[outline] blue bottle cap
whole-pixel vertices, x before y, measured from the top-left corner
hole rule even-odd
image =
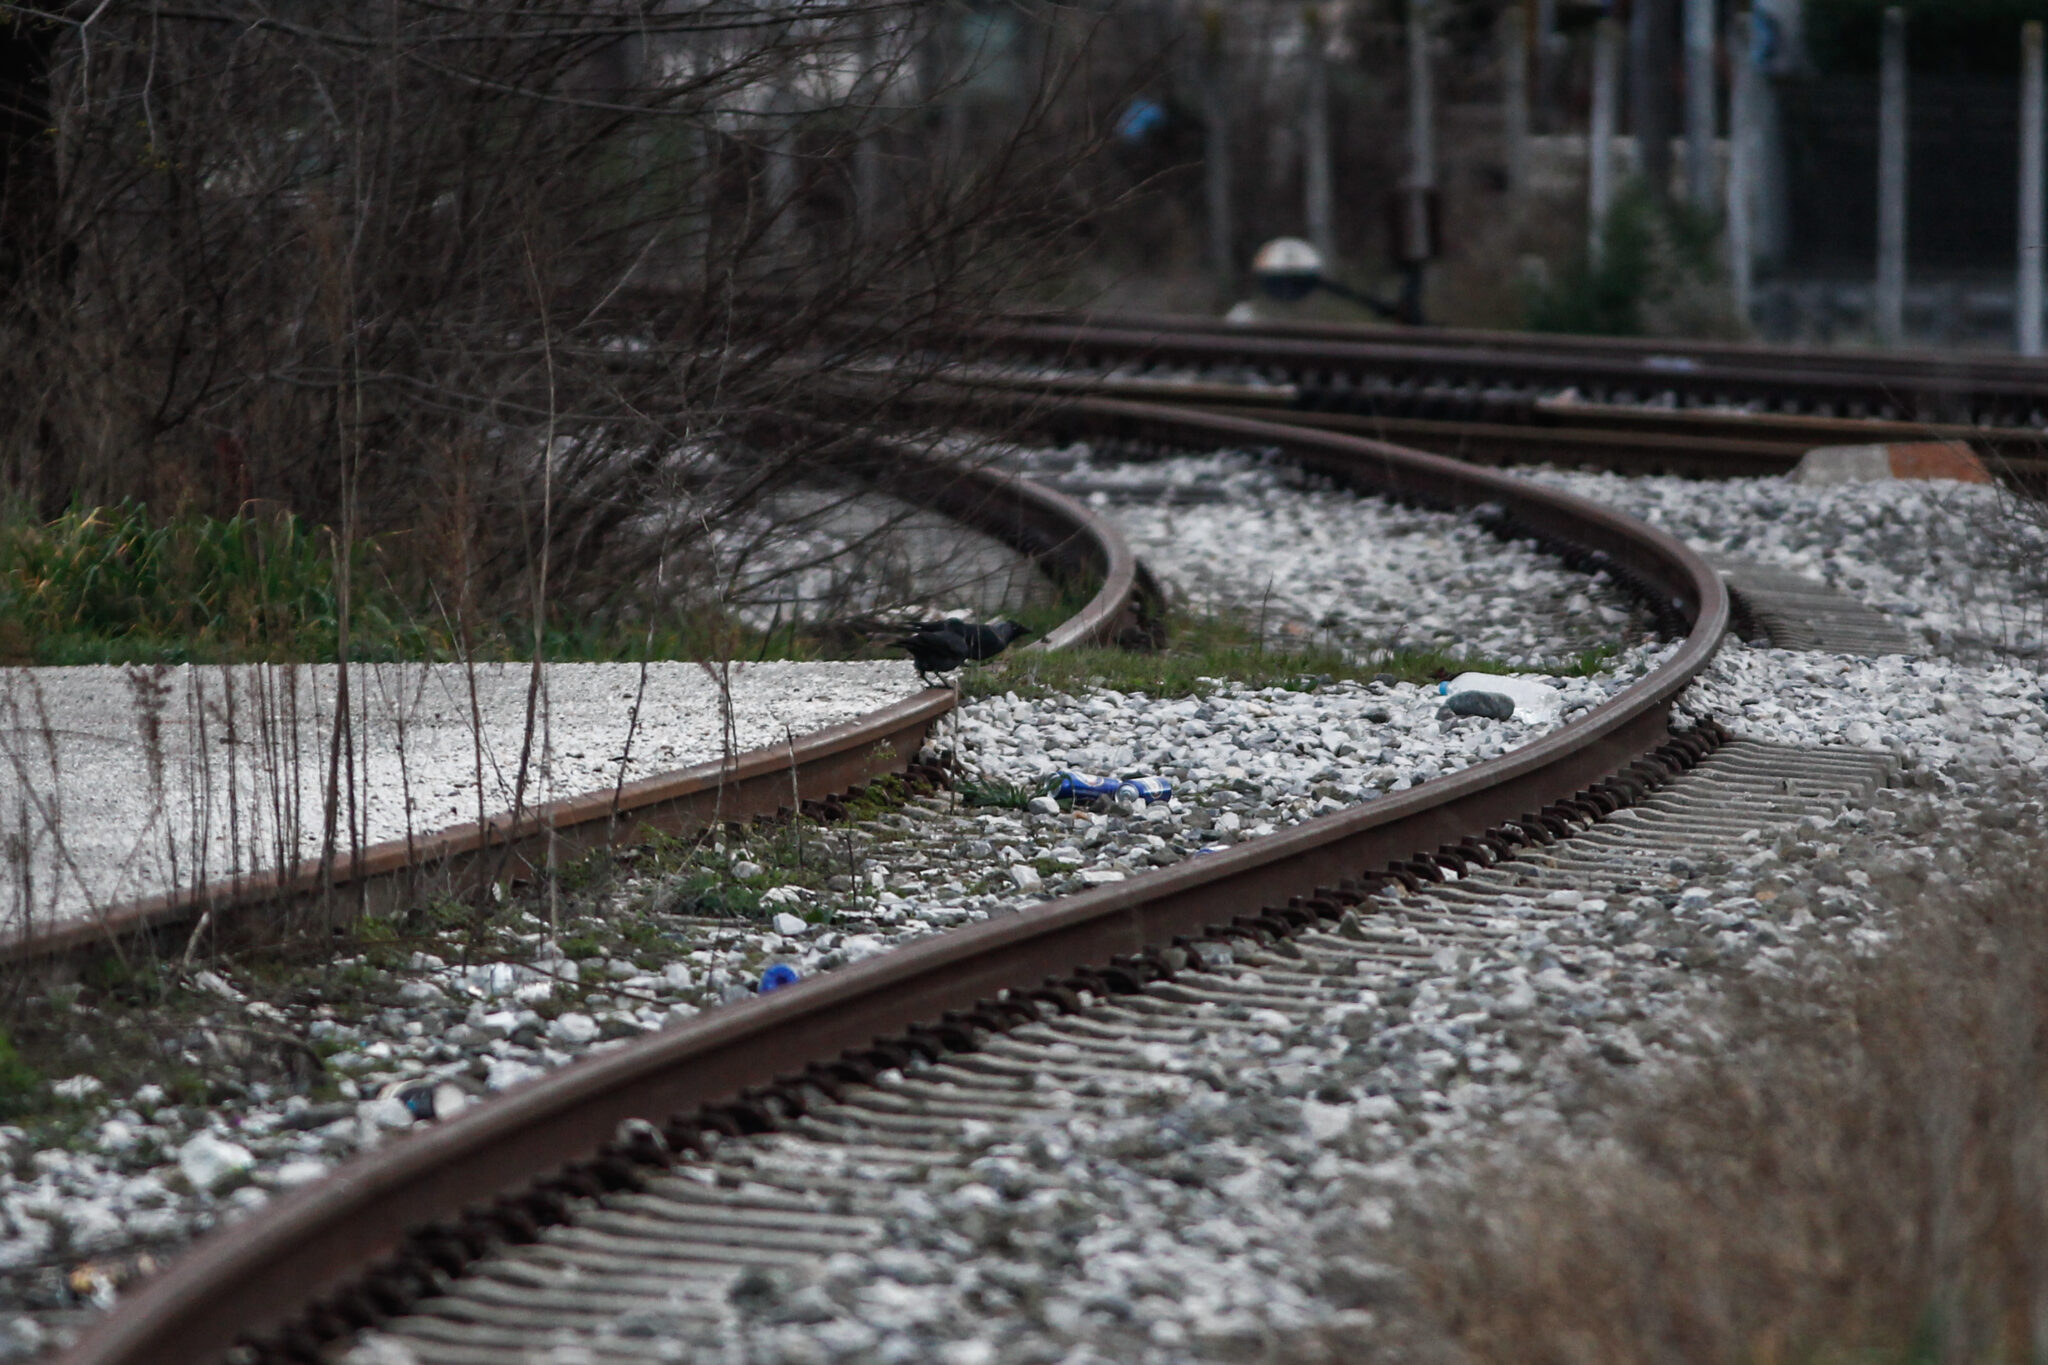
[[[766,994],[778,989],[795,983],[800,979],[800,975],[796,969],[786,964],[778,963],[770,966],[763,973],[759,986],[759,993]]]

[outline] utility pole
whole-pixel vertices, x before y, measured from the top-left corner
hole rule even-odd
[[[1619,83],[1622,36],[1618,22],[1610,17],[1599,20],[1594,36],[1592,103],[1588,139],[1588,246],[1590,259],[1599,262],[1604,228],[1614,193],[1613,155]]]
[[[1218,5],[1208,5],[1201,13],[1202,29],[1198,60],[1204,124],[1205,200],[1208,231],[1208,262],[1220,300],[1232,298],[1236,290],[1229,111],[1224,10]]]
[[[2042,22],[2032,20],[2022,26],[2022,79],[2020,145],[2018,252],[2016,291],[2016,347],[2020,354],[2037,357],[2043,352],[2044,75]]]
[[[861,23],[857,55],[861,81],[868,92],[868,104],[856,111],[863,125],[854,148],[854,191],[856,227],[859,234],[871,241],[879,237],[882,190],[881,139],[883,132],[878,115],[889,79],[882,74],[876,20],[871,15]]]
[[[1328,267],[1336,261],[1336,236],[1334,222],[1333,183],[1325,25],[1318,5],[1304,5],[1303,72],[1304,221],[1308,238]]]
[[[1687,177],[1688,200],[1695,208],[1704,210],[1713,203],[1715,187],[1714,163],[1716,114],[1715,35],[1714,26],[1715,0],[1685,0],[1685,54]]]
[[[1875,330],[1880,344],[1896,348],[1902,342],[1906,267],[1906,204],[1908,168],[1906,38],[1904,9],[1895,5],[1886,9],[1883,18],[1879,143],[1878,252],[1874,315]]]
[[[1533,41],[1535,45],[1535,65],[1537,130],[1547,134],[1559,132],[1558,109],[1559,51],[1568,41],[1556,31],[1556,0],[1526,0],[1533,9]]]
[[[1679,0],[1638,0],[1633,14],[1631,103],[1637,151],[1637,167],[1644,184],[1660,205],[1670,200],[1673,123],[1673,77],[1678,37],[1674,9]]]
[[[1725,192],[1727,264],[1733,306],[1736,316],[1746,324],[1749,320],[1753,283],[1753,184],[1756,173],[1755,138],[1758,74],[1752,36],[1753,17],[1748,10],[1731,13],[1727,40],[1732,68],[1729,116],[1729,161]]]
[[[1409,170],[1401,210],[1401,239],[1398,245],[1405,276],[1401,309],[1405,321],[1420,325],[1425,268],[1435,249],[1436,169],[1433,86],[1430,52],[1430,0],[1408,0],[1406,38],[1408,53]]]
[[[1519,6],[1512,6],[1503,10],[1496,22],[1503,78],[1503,118],[1504,156],[1507,184],[1517,217],[1522,212],[1527,186],[1531,114],[1528,70],[1527,11]]]

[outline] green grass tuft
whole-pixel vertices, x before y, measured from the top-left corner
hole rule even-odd
[[[1024,809],[1032,798],[1040,793],[1031,786],[991,779],[964,779],[957,785],[956,793],[965,805],[973,807]]]
[[[1226,684],[1305,690],[1343,680],[1365,681],[1381,677],[1415,683],[1438,681],[1469,671],[1499,672],[1524,671],[1483,655],[1435,650],[1386,651],[1353,655],[1330,639],[1277,647],[1264,641],[1250,612],[1176,613],[1168,620],[1168,647],[1153,653],[1094,647],[1051,652],[1018,651],[965,671],[962,694],[971,700],[1015,691],[1022,696],[1071,694],[1093,687],[1165,697],[1205,695]],[[1589,676],[1602,670],[1617,649],[1606,644],[1542,670],[1562,676]]]
[[[139,503],[77,509],[45,524],[13,518],[0,527],[0,662],[47,664],[220,661],[315,660],[337,656],[342,601],[335,543],[327,532],[287,513],[246,512],[229,518],[188,518],[157,525]],[[367,659],[425,657],[443,651],[444,642],[420,626],[392,592],[376,590],[376,542],[355,545],[349,567],[355,595],[349,612],[352,655]]]
[[[344,581],[333,531],[281,511],[248,510],[229,518],[189,516],[158,520],[141,503],[79,508],[47,523],[0,507],[0,664],[44,664],[330,662],[340,657],[341,585],[349,585],[349,656],[359,661],[475,659],[500,662],[531,657],[532,621],[513,615],[478,617],[459,630],[424,590],[401,590],[385,571],[387,541],[371,538],[350,548]],[[541,651],[549,659],[596,662],[711,659],[746,661],[905,657],[846,623],[792,623],[759,630],[720,610],[678,602],[650,621],[639,604],[557,603],[542,630]],[[1034,631],[1069,615],[1073,605],[1059,604],[1032,612]]]
[[[14,1117],[33,1109],[44,1099],[45,1089],[42,1076],[22,1058],[11,1036],[0,1030],[0,1117]]]

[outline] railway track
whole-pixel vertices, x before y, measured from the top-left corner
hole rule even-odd
[[[220,942],[242,947],[265,940],[270,925],[391,912],[436,896],[472,894],[482,883],[523,881],[546,864],[655,832],[677,833],[717,820],[744,821],[802,806],[833,804],[879,776],[908,771],[933,724],[955,704],[950,690],[935,690],[797,740],[524,810],[338,853],[331,865],[314,858],[282,869],[208,882],[97,908],[90,917],[39,923],[0,935],[0,962],[27,964],[90,959],[111,944],[156,938],[174,954],[184,951],[178,939],[204,917]],[[856,472],[889,491],[983,533],[1027,556],[1069,589],[1092,593],[1080,610],[1031,647],[1054,649],[1143,637],[1159,610],[1158,590],[1114,528],[1071,498],[1001,471],[936,464],[891,447]]]
[[[1730,618],[1720,575],[1669,536],[1581,500],[1437,457],[1358,439],[1129,403],[1081,402],[1039,416],[1045,431],[1154,446],[1262,445],[1339,484],[1439,507],[1481,507],[1500,533],[1538,540],[1583,569],[1602,569],[1645,599],[1681,642],[1659,668],[1580,720],[1506,756],[1245,845],[920,943],[767,997],[737,1004],[561,1072],[389,1147],[197,1247],[89,1332],[65,1358],[78,1363],[179,1361],[328,1359],[353,1334],[414,1312],[508,1248],[625,1218],[642,1232],[664,1224],[665,1213],[619,1200],[672,1198],[733,1140],[820,1122],[847,1093],[915,1063],[968,1055],[1019,1025],[1052,1028],[1057,1014],[1085,1033],[1089,1011],[1114,998],[1158,995],[1167,979],[1194,966],[1200,990],[1229,988],[1203,975],[1202,941],[1363,921],[1389,886],[1422,888],[1633,805],[1711,747],[1710,729],[1671,739],[1670,704],[1712,657]],[[771,1209],[729,1222],[721,1246],[775,1240]],[[435,1358],[500,1359],[453,1341]],[[666,1266],[702,1265],[690,1253],[654,1254]],[[618,1358],[661,1358],[659,1342]]]
[[[1841,357],[1754,347],[1429,330],[1388,332],[1310,325],[1235,325],[1142,316],[1092,319],[1024,319],[973,334],[978,361],[953,377],[976,385],[1168,402],[1391,440],[1487,464],[1538,462],[1603,465],[1635,472],[1727,477],[1782,473],[1814,446],[1962,440],[2018,480],[2048,480],[2048,386],[2038,366],[2017,360],[1943,357]]]
[[[1162,1057],[1186,1047],[1226,1050],[1263,1031],[1314,1029],[1358,1008],[1362,991],[1397,998],[1447,954],[1483,953],[1615,901],[1673,902],[1690,877],[1863,804],[1897,775],[1884,757],[1750,743],[1708,719],[1674,733],[1670,708],[1732,624],[1783,647],[1884,654],[1905,643],[1888,622],[1813,581],[1738,562],[1710,564],[1652,529],[1574,498],[1347,432],[1387,433],[1487,462],[1609,455],[1620,466],[1716,474],[1775,472],[1822,440],[1964,437],[2026,473],[2045,437],[2025,366],[1877,366],[1875,377],[1743,348],[1591,344],[1563,351],[1514,338],[1437,333],[1391,345],[1297,327],[1222,332],[1146,319],[1107,330],[1031,321],[990,337],[992,354],[1036,366],[1080,360],[1080,374],[977,373],[975,380],[1070,395],[1018,407],[1042,433],[1142,451],[1257,446],[1341,485],[1441,508],[1485,508],[1494,526],[1627,584],[1682,642],[1662,667],[1583,719],[1507,756],[1234,849],[920,943],[626,1046],[397,1143],[194,1249],[79,1340],[66,1362],[329,1361],[360,1345],[368,1359],[496,1365],[553,1350],[600,1362],[691,1359],[730,1349],[756,1287],[885,1245],[905,1193],[959,1190],[970,1153],[1158,1091]],[[1102,591],[1059,637],[1104,639],[1139,628],[1150,588],[1115,538],[1068,499],[1017,487],[963,497],[964,520],[1100,578]],[[916,743],[848,733],[839,750],[900,766]],[[828,766],[805,764],[805,792],[863,779]],[[788,755],[762,798],[762,812],[787,804]],[[1647,938],[1625,951],[1655,966],[1671,954]]]
[[[1583,914],[1587,901],[1626,902],[1680,889],[1672,862],[1744,855],[1765,839],[1868,801],[1890,778],[1886,760],[1862,754],[1822,754],[1738,741],[1711,724],[1659,749],[1639,799],[1596,820],[1575,818],[1495,836],[1421,874],[1337,892],[1340,916],[1241,925],[1171,948],[1129,981],[1062,994],[1026,1023],[975,1029],[971,1047],[914,1053],[860,1081],[815,1079],[782,1097],[772,1131],[702,1141],[680,1169],[651,1174],[638,1188],[596,1200],[528,1245],[502,1247],[376,1331],[375,1346],[424,1365],[512,1365],[539,1348],[572,1351],[597,1365],[714,1357],[731,1341],[751,1284],[816,1283],[832,1256],[871,1254],[895,1244],[891,1226],[908,1202],[932,1210],[940,1227],[970,1220],[935,1212],[979,1181],[976,1158],[1126,1112],[1131,1101],[1186,1095],[1188,1075],[1162,1071],[1161,1058],[1225,1051],[1253,1063],[1259,1036],[1303,1046],[1303,1036],[1386,1023],[1379,997],[1394,998],[1443,954],[1486,954]]]

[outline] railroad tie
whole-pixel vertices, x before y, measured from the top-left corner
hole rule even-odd
[[[1922,651],[1894,620],[1813,577],[1773,567],[1723,557],[1707,556],[1729,588],[1738,623],[1746,626],[1745,635],[1762,635],[1773,647],[1872,657],[1889,654],[1915,654]]]
[[[818,1321],[839,1311],[821,1289],[804,1289],[834,1254],[878,1246],[890,1219],[918,1209],[932,1173],[964,1166],[991,1143],[1084,1114],[1114,1114],[1184,1055],[1206,1076],[1188,1045],[1219,1030],[1269,1030],[1277,1013],[1294,1025],[1326,1026],[1366,989],[1392,984],[1450,950],[1490,949],[1572,912],[1546,899],[1558,890],[1605,898],[1680,890],[1718,860],[1731,863],[1871,798],[1897,776],[1889,756],[1845,749],[1800,749],[1734,738],[1641,799],[1549,843],[1522,847],[1411,890],[1394,881],[1341,915],[1278,939],[1247,929],[1197,943],[1188,967],[1120,994],[1070,996],[1077,1007],[976,1037],[973,1050],[945,1052],[815,1096],[774,1132],[719,1139],[705,1157],[686,1156],[636,1189],[577,1201],[571,1218],[527,1245],[502,1245],[377,1330],[412,1354],[362,1352],[353,1359],[411,1358],[423,1365],[512,1365],[561,1349],[595,1365],[726,1357],[749,1310],[764,1307],[779,1321]]]

